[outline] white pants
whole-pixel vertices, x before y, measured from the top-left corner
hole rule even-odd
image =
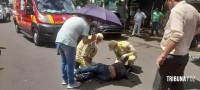
[[[134,35],[137,28],[137,31],[138,29],[137,33],[140,34],[141,25],[142,21],[136,21],[134,25],[133,32],[132,30],[132,35]]]

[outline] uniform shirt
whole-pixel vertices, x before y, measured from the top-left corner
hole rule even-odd
[[[77,47],[77,50],[76,57],[79,58],[83,56],[87,56],[91,58],[93,58],[96,54],[98,49],[95,44],[95,42],[91,42],[90,44],[84,44],[82,40],[81,40]]]
[[[77,45],[77,41],[79,36],[81,35],[88,36],[89,29],[89,25],[88,24],[83,17],[72,17],[67,20],[65,22],[59,31],[57,35],[56,41],[54,42],[59,42],[72,47],[76,47]]]
[[[195,31],[197,23],[198,19],[199,21],[198,11],[192,6],[188,4],[184,1],[180,1],[171,11],[171,13],[168,21],[166,25],[164,34],[163,38],[161,42],[161,47],[163,50],[165,49],[169,39],[175,42],[178,42],[178,44],[175,49],[170,52],[170,54],[177,55],[185,55],[189,53],[189,48],[192,40],[194,36]]]
[[[134,17],[136,22],[142,21],[142,20],[146,18],[146,16],[144,12],[137,12]]]
[[[136,50],[135,49],[129,42],[125,41],[121,41],[119,42],[118,43],[118,49],[113,51],[115,52],[113,53],[115,53],[117,58],[120,58],[122,55],[127,54],[128,54],[128,56],[132,55],[136,55]]]
[[[154,11],[152,15],[152,18],[153,22],[159,22],[160,21],[160,17],[164,15],[160,12],[158,12]]]
[[[91,42],[90,44],[84,44],[82,40],[81,40],[77,47],[76,56],[76,61],[81,62],[80,68],[81,67],[85,67],[81,65],[90,66],[90,64],[86,62],[85,63],[83,57],[86,56],[91,58],[92,59],[96,54],[98,50],[98,48],[96,46],[95,42]],[[91,65],[94,65],[96,63],[94,62],[93,61]],[[89,40],[91,37],[90,35]]]

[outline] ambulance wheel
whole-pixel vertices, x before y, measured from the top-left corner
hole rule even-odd
[[[17,33],[20,33],[20,30],[18,24],[15,24],[15,28]]]
[[[38,32],[35,28],[33,34],[33,41],[36,46],[40,46],[41,44],[40,37]]]

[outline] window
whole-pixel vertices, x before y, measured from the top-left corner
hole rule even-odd
[[[25,2],[26,1],[22,0],[20,2],[20,10],[24,10],[25,8]]]

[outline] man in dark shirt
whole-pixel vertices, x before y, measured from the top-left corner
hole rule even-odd
[[[97,64],[96,65],[83,68],[79,68],[75,70],[76,78],[80,79],[81,80],[88,80],[96,77],[102,80],[106,80],[105,81],[117,79],[118,80],[123,78],[127,76],[128,73],[127,72],[123,64],[121,63],[115,63],[111,65],[107,65],[99,63]]]

